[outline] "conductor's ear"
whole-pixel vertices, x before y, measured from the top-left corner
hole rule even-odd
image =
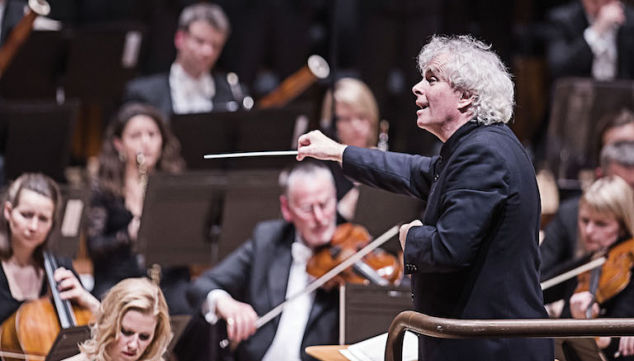
[[[461,110],[465,110],[472,105],[474,100],[474,96],[469,92],[465,91],[462,91],[461,94],[460,98],[458,102],[458,108]]]

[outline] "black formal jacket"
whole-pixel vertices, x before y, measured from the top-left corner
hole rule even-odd
[[[427,204],[421,226],[410,228],[404,253],[406,273],[411,273],[415,310],[433,316],[462,319],[503,319],[546,318],[539,281],[539,267],[538,234],[540,215],[540,200],[533,167],[529,158],[512,131],[503,124],[485,126],[469,122],[455,132],[442,147],[440,155],[432,158],[351,147],[346,148],[343,155],[343,173],[363,183],[391,191],[410,195],[423,199]],[[550,360],[554,358],[552,341],[547,339],[472,339],[458,340],[438,339],[424,336],[419,338],[420,358],[426,361],[452,360]]]
[[[284,301],[292,259],[291,246],[295,239],[295,230],[292,225],[280,220],[261,222],[255,227],[252,238],[222,261],[219,265],[206,272],[191,285],[188,291],[188,297],[192,305],[199,310],[209,291],[222,288],[237,300],[250,304],[260,317]],[[305,353],[305,347],[315,345],[332,345],[338,343],[338,290],[326,292],[320,289],[316,293],[304,334],[301,347],[302,360],[313,359]],[[280,320],[279,314],[275,319],[259,328],[253,336],[239,345],[236,351],[236,360],[261,360],[272,342]]]
[[[134,217],[126,207],[124,198],[107,191],[95,184],[92,189],[91,199],[87,217],[87,243],[89,255],[93,263],[94,271],[94,286],[92,292],[95,297],[102,299],[110,288],[125,278],[136,277],[141,277],[146,274],[139,264],[135,244],[130,238],[127,227]],[[186,299],[185,292],[190,279],[189,268],[185,266],[162,267],[160,286],[164,293],[171,314],[189,314],[193,312]]]
[[[584,38],[583,34],[589,23],[581,2],[575,0],[570,3],[554,9],[547,15],[550,27],[547,42],[547,56],[551,74],[555,78],[566,76],[591,77],[592,73],[593,53]],[[626,5],[625,10],[626,21],[624,25],[619,28],[617,35],[617,78],[624,79],[634,79],[634,30],[634,9]]]
[[[162,73],[145,77],[134,79],[127,84],[124,96],[124,102],[140,102],[152,105],[160,110],[167,119],[173,114],[173,110],[169,80],[169,73]],[[212,75],[215,86],[215,94],[212,100],[213,107],[212,111],[228,111],[228,103],[239,101],[243,99],[235,99],[225,74],[214,72]],[[241,88],[244,94],[242,86]]]
[[[541,267],[542,281],[551,278],[561,273],[561,267],[576,258],[579,244],[577,239],[578,231],[577,221],[579,206],[579,196],[562,202],[554,218],[546,227],[544,231],[544,239],[540,246],[542,261]]]

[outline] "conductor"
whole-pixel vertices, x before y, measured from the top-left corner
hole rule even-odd
[[[511,119],[513,104],[513,84],[505,67],[497,55],[487,45],[468,36],[448,37],[434,36],[417,57],[422,80],[413,87],[417,107],[417,125],[433,134],[444,143],[439,156],[427,157],[374,150],[339,144],[315,130],[299,138],[298,160],[308,157],[339,161],[346,175],[362,183],[422,199],[427,205],[423,218],[402,226],[399,237],[404,250],[405,269],[411,276],[415,310],[432,316],[462,319],[495,319],[546,318],[539,281],[538,231],[540,216],[540,200],[533,167],[526,152],[506,123]],[[419,345],[419,359],[429,361],[450,360],[554,360],[552,341],[547,339],[500,338],[496,339],[437,339],[421,335]]]

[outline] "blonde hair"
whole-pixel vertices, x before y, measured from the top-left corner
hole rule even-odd
[[[334,92],[335,101],[350,106],[354,111],[363,115],[370,121],[372,132],[366,143],[369,146],[376,146],[378,139],[378,132],[379,112],[376,100],[369,87],[363,82],[357,79],[351,78],[342,78],[335,83]],[[322,118],[321,123],[323,127],[333,126],[331,123],[333,106],[332,101],[332,91],[329,90],[325,95],[322,106]]]
[[[89,360],[104,361],[110,361],[111,357],[106,351],[109,345],[117,340],[122,320],[127,311],[134,310],[155,316],[157,321],[153,338],[138,361],[153,360],[162,360],[162,356],[165,352],[172,336],[167,303],[160,288],[146,278],[128,278],[118,283],[112,287],[103,300],[94,324],[91,330],[92,338],[79,346],[81,352],[86,355]]]
[[[630,186],[621,178],[617,176],[609,176],[598,179],[588,187],[580,200],[580,206],[585,205],[595,212],[603,214],[610,214],[620,223],[622,230],[626,232],[628,237],[634,235],[634,192]]]

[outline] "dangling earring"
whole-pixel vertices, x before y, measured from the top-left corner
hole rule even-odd
[[[118,153],[118,157],[121,162],[124,163],[126,162],[127,158],[125,153],[120,151]]]

